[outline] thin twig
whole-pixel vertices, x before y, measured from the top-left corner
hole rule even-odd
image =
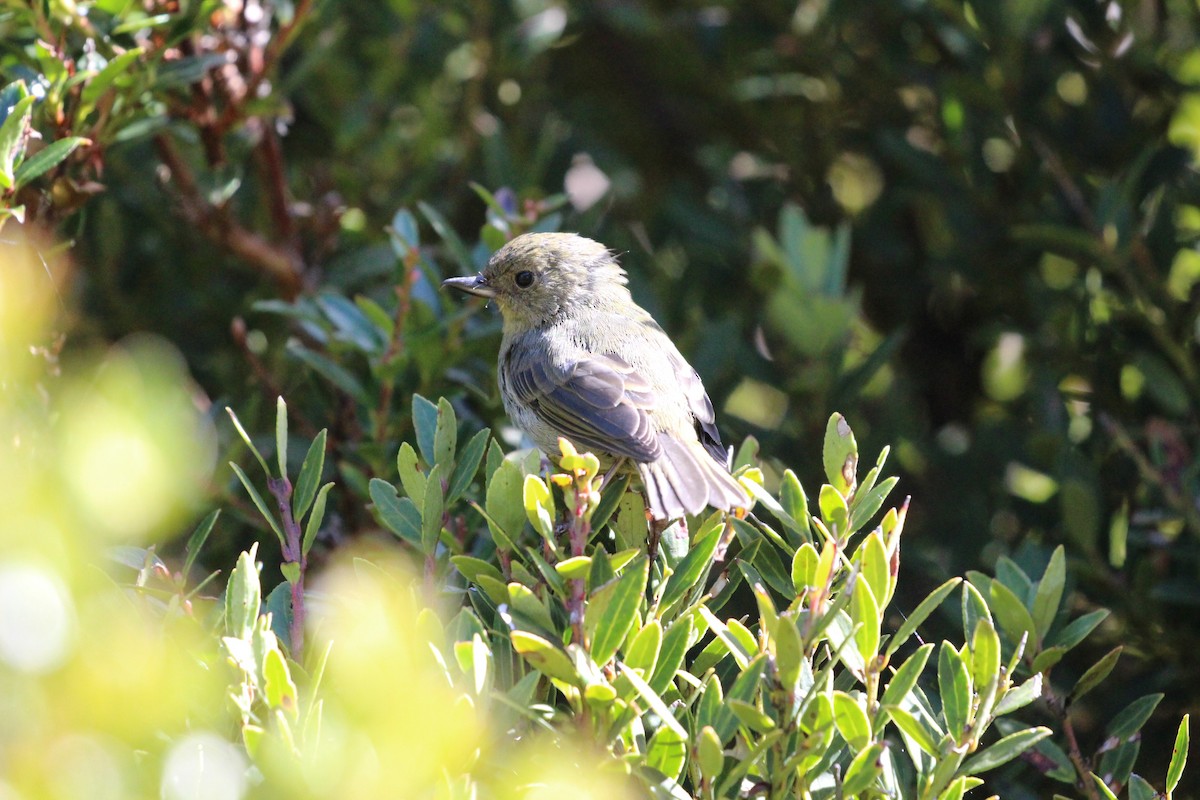
[[[1200,535],[1200,515],[1191,499],[1183,494],[1168,481],[1141,450],[1129,432],[1110,415],[1101,413],[1099,418],[1102,425],[1119,449],[1133,461],[1143,480],[1158,487],[1162,493],[1166,503],[1183,517],[1186,525],[1193,534]]]
[[[293,299],[300,291],[303,265],[297,254],[274,244],[242,226],[228,215],[225,209],[213,205],[204,197],[190,169],[166,135],[160,134],[153,140],[160,159],[169,171],[179,208],[184,217],[209,239],[274,280],[286,299]]]

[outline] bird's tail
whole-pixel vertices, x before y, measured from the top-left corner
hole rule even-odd
[[[749,506],[749,498],[723,462],[719,462],[697,442],[681,442],[666,435],[660,435],[659,440],[663,453],[656,461],[637,464],[652,516],[656,519],[667,520],[700,513],[707,507],[725,510]]]

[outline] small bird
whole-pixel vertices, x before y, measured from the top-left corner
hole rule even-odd
[[[499,353],[498,382],[506,412],[544,453],[557,453],[559,436],[597,455],[608,468],[634,468],[641,479],[652,518],[662,521],[698,514],[708,506],[724,510],[749,507],[748,496],[731,474],[715,421],[714,409],[699,377],[653,318],[631,298],[625,273],[612,252],[596,241],[572,233],[533,233],[517,236],[494,254],[485,269],[475,276],[446,279],[442,285],[496,301],[503,318],[503,335]]]

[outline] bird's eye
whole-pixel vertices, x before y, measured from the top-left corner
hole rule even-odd
[[[521,289],[529,288],[534,282],[535,277],[533,272],[529,271],[521,271],[515,275],[515,284]]]

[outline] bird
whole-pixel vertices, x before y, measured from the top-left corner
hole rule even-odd
[[[632,299],[625,273],[612,251],[594,240],[572,233],[525,233],[499,248],[478,275],[447,278],[442,285],[496,302],[502,317],[502,337],[498,360],[498,384],[506,413],[545,454],[557,453],[559,436],[595,454],[609,470],[633,470],[639,478],[651,519],[659,521],[676,520],[712,508],[726,511],[749,507],[749,497],[730,471],[730,459],[715,423],[715,410],[698,374],[648,312]]]

